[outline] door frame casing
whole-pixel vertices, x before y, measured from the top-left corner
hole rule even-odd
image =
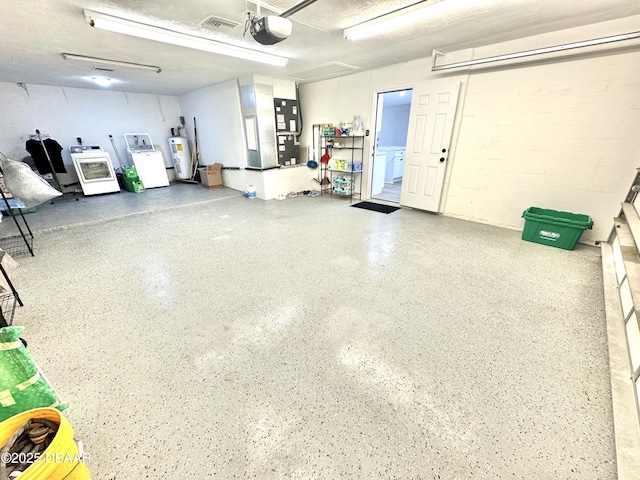
[[[390,86],[382,88],[373,89],[371,98],[372,106],[371,111],[372,127],[370,130],[370,136],[374,139],[370,141],[371,149],[367,158],[369,167],[367,171],[365,184],[366,188],[363,188],[363,192],[362,198],[368,200],[372,200],[371,195],[371,189],[373,178],[373,165],[375,157],[376,146],[375,145],[375,127],[377,123],[377,107],[378,95],[390,92],[404,90],[415,89],[418,83],[412,83],[408,84],[401,84],[397,86]],[[377,202],[384,202],[377,200],[373,199]]]

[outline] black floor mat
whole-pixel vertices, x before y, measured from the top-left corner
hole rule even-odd
[[[380,204],[369,202],[359,202],[350,206],[354,207],[375,211],[387,214],[391,213],[399,209],[401,207],[397,207]]]

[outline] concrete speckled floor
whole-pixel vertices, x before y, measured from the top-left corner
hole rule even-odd
[[[173,186],[155,193],[163,202],[122,194],[67,207],[81,209],[72,219],[46,207],[34,214],[36,257],[20,257],[14,280],[26,304],[16,312],[15,324],[24,325],[31,354],[63,398],[71,403],[66,415],[91,457],[90,468],[95,479],[240,478],[275,479],[481,479],[615,479],[615,460],[600,258],[598,249],[580,245],[570,252],[521,241],[517,232],[405,209],[387,215],[349,207],[345,199],[300,197],[281,201],[248,200],[232,190],[206,191]],[[136,213],[126,210],[131,202],[143,202]],[[107,212],[128,211],[123,219]]]

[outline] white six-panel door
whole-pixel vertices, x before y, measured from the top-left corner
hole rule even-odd
[[[434,212],[438,211],[441,198],[460,87],[460,81],[440,80],[421,85],[413,90],[403,178],[400,203],[405,206]]]

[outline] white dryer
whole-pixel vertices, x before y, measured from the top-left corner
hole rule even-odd
[[[103,150],[100,146],[85,146],[79,145],[69,147],[70,153],[82,190],[85,195],[91,195],[115,192],[119,192],[120,188],[118,182],[109,154]]]

